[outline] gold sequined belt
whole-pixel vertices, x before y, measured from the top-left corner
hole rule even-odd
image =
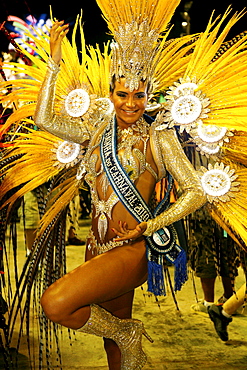
[[[95,255],[99,255],[108,251],[116,247],[122,246],[125,244],[129,243],[129,241],[116,241],[110,240],[106,243],[98,243],[92,230],[92,228],[89,232],[87,239],[88,242],[87,247],[89,251],[92,251],[92,254]]]

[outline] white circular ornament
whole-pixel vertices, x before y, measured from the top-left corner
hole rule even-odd
[[[173,104],[171,109],[171,113],[173,120],[179,124],[188,124],[193,122],[200,116],[202,109],[202,105],[200,101],[196,96],[189,94],[188,95],[182,96],[175,100]]]
[[[209,195],[215,197],[219,197],[226,194],[231,188],[231,180],[229,175],[224,171],[220,169],[211,169],[204,173],[201,179],[202,186],[205,192]]]
[[[219,152],[220,148],[220,146],[216,144],[199,143],[198,145],[197,143],[197,145],[201,152],[202,152],[209,155],[215,155]]]
[[[114,109],[114,105],[113,104],[109,98],[100,98],[96,99],[96,102],[98,102],[98,104],[100,108],[99,108],[103,113],[107,115],[112,113]]]
[[[90,104],[90,98],[88,93],[83,89],[73,89],[67,96],[65,100],[65,108],[68,114],[73,117],[78,117],[82,116],[86,113],[89,108]]]
[[[227,132],[227,128],[213,125],[209,125],[199,124],[197,130],[198,135],[202,141],[209,143],[215,143],[221,141],[225,136]]]
[[[178,86],[174,91],[174,95],[179,95],[179,93],[186,89],[191,89],[195,90],[198,86],[196,83],[190,82],[185,82],[187,83],[183,83]]]
[[[74,161],[78,156],[80,152],[80,145],[76,143],[65,141],[59,145],[59,146],[56,153],[57,159],[60,162],[64,164],[67,164]]]

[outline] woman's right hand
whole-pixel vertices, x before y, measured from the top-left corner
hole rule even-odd
[[[63,38],[66,36],[69,30],[69,25],[67,24],[64,25],[64,21],[55,21],[52,26],[50,32],[50,53],[51,57],[55,63],[59,64],[62,58],[62,48],[61,46]]]
[[[119,229],[114,228],[110,229],[118,236],[112,240],[117,241],[135,240],[141,236],[142,236],[145,231],[147,227],[147,222],[142,222],[136,225],[135,229],[128,229],[128,227],[126,222],[119,221]]]

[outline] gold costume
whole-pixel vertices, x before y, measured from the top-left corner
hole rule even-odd
[[[34,57],[20,46],[20,50],[37,66],[11,64],[8,68],[25,73],[32,79],[1,82],[2,89],[14,89],[8,94],[0,96],[0,102],[6,105],[14,103],[17,108],[9,118],[0,133],[5,133],[12,125],[27,129],[14,138],[13,145],[6,153],[3,159],[0,192],[4,197],[3,207],[8,206],[8,213],[17,199],[47,181],[51,182],[51,189],[44,205],[38,237],[35,242],[30,259],[25,266],[14,299],[18,304],[17,312],[21,310],[21,302],[27,290],[27,303],[21,314],[28,324],[31,293],[41,265],[43,274],[40,278],[40,292],[66,273],[66,258],[63,227],[67,205],[86,180],[90,188],[93,211],[93,224],[88,238],[87,249],[94,257],[118,247],[125,251],[139,245],[137,240],[117,241],[108,230],[116,224],[115,212],[122,206],[124,210],[123,215],[135,223],[134,217],[121,203],[118,195],[114,192],[103,166],[99,148],[105,130],[114,120],[113,108],[109,99],[109,84],[113,89],[115,81],[125,78],[125,88],[132,92],[145,81],[151,101],[162,93],[167,102],[155,105],[156,120],[152,120],[144,115],[127,129],[118,128],[116,150],[120,163],[137,189],[139,180],[148,179],[146,189],[140,187],[146,198],[147,203],[151,203],[155,185],[170,174],[179,185],[179,198],[158,216],[149,219],[144,234],[146,239],[161,228],[168,226],[190,214],[207,202],[211,216],[246,250],[247,238],[246,150],[247,82],[247,34],[228,44],[223,42],[231,27],[243,16],[243,12],[236,13],[222,29],[222,24],[230,12],[230,7],[222,17],[215,20],[211,18],[205,32],[198,35],[188,35],[175,40],[168,40],[170,20],[180,0],[96,0],[114,38],[113,43],[104,45],[102,53],[98,46],[86,48],[81,22],[78,16],[71,44],[65,36],[62,41],[62,60],[59,67],[50,57],[49,39],[36,34],[34,50],[41,58]],[[147,359],[141,347],[141,338],[145,331],[140,321],[118,319],[93,302],[90,306],[91,312],[88,322],[78,330],[112,339],[117,343],[121,351],[121,370],[141,369]],[[204,166],[197,172],[184,153],[178,139],[174,125],[182,133],[188,134],[189,138],[183,145],[193,146],[204,155],[213,157],[207,170]],[[48,332],[47,319],[39,311],[41,338]],[[75,35],[78,24],[81,32],[81,59],[76,45]],[[16,319],[15,315],[9,325],[12,334]],[[98,260],[119,252],[115,250],[94,260]],[[42,131],[36,131],[28,126],[36,124]],[[163,268],[162,258],[157,263]],[[18,107],[19,99],[24,105]],[[46,334],[46,348],[49,341]]]
[[[183,152],[173,129],[156,130],[157,124],[155,121],[150,128],[149,139],[153,157],[159,171],[157,181],[164,177],[167,170],[180,185],[182,193],[181,197],[166,211],[157,217],[148,221],[148,227],[144,234],[149,236],[162,227],[169,225],[201,207],[206,202],[206,197],[202,189],[197,173]],[[34,118],[35,123],[41,128],[65,140],[72,141],[82,144],[89,139],[89,151],[91,154],[91,148],[96,148],[99,144],[102,132],[106,124],[104,121],[101,128],[99,127],[96,133],[92,133],[90,138],[88,132],[80,119],[72,119],[62,115],[56,115],[53,108],[54,104],[55,88],[56,80],[59,69],[55,64],[49,61],[48,70],[40,91]],[[85,163],[91,163],[90,157],[86,155]],[[93,172],[90,165],[87,169],[92,175]],[[96,208],[99,201],[94,198]],[[94,192],[97,190],[93,187]]]

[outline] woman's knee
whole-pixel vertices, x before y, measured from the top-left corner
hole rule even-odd
[[[62,299],[53,294],[53,292],[48,288],[43,294],[40,302],[45,314],[47,318],[56,323],[61,323],[61,321],[64,317],[64,313]]]

